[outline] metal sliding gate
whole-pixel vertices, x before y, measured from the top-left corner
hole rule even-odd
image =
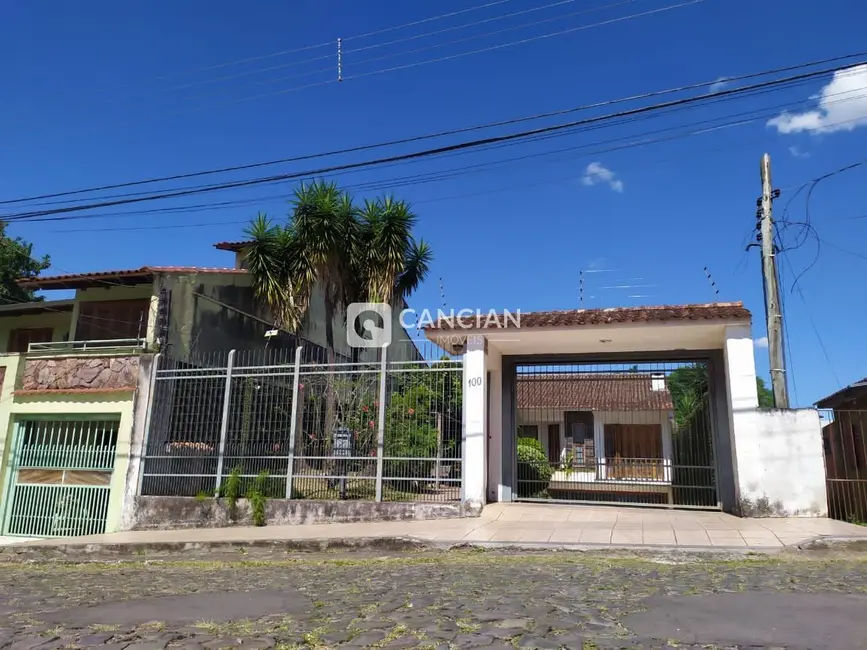
[[[3,531],[7,535],[38,537],[75,536],[104,533],[108,512],[111,476],[114,467],[119,420],[64,420],[30,419],[16,422],[10,470],[9,492]]]
[[[516,380],[517,421],[516,452],[518,500],[650,505],[710,509],[721,509],[718,487],[718,472],[714,446],[711,389],[706,362],[654,363],[650,362],[598,364],[589,363],[518,365]]]

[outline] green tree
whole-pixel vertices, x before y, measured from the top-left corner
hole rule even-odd
[[[42,271],[50,266],[50,259],[47,255],[41,258],[34,257],[32,251],[33,245],[19,237],[12,238],[6,234],[7,223],[0,222],[0,303],[7,304],[18,302],[28,302],[42,300],[33,290],[22,288],[16,281],[23,278],[35,278]]]
[[[269,308],[278,325],[300,335],[315,287],[322,291],[324,299],[325,333],[328,362],[335,363],[334,318],[352,302],[384,302],[399,308],[427,275],[432,256],[429,246],[423,241],[416,241],[411,233],[417,219],[407,203],[387,197],[365,202],[362,208],[356,207],[351,196],[333,183],[320,181],[301,185],[295,191],[288,223],[275,226],[263,213],[254,218],[246,231],[252,241],[245,251],[248,270],[252,277],[254,292]],[[327,445],[335,422],[337,399],[332,381],[325,388],[326,401],[324,434]]]
[[[332,362],[334,354],[333,317],[352,302],[382,302],[398,306],[417,288],[427,275],[432,257],[430,247],[423,241],[415,241],[412,231],[417,219],[406,202],[387,197],[365,202],[362,208],[357,208],[350,195],[331,183],[322,181],[296,188],[290,220],[284,226],[274,225],[263,213],[254,218],[247,230],[252,241],[244,252],[256,295],[267,304],[279,325],[299,334],[315,286],[321,287],[325,300],[326,344]]]
[[[757,376],[756,384],[757,382],[758,400],[759,406],[763,408],[773,408],[775,405],[775,401],[773,393],[770,389],[768,389],[763,379]]]

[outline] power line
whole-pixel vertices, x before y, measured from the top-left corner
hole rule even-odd
[[[564,35],[587,29],[603,26],[637,18],[664,12],[704,2],[706,0],[687,0],[687,1],[652,10],[646,11],[595,23],[526,38],[515,41],[452,55],[416,62],[349,76],[345,79],[356,79],[383,73],[407,69],[423,65],[451,60],[466,56],[499,50],[505,48],[537,41],[543,39]],[[367,63],[382,59],[369,59],[360,63]],[[412,52],[422,51],[429,48],[423,48]]]
[[[753,119],[727,123],[716,125],[704,130],[709,131],[722,128],[726,128],[730,126],[738,126],[750,123],[760,119],[764,119],[763,115],[767,110],[771,110],[775,111],[788,108],[805,103],[811,100],[800,100],[793,103],[791,102],[780,104],[773,107],[768,107],[735,114],[735,116],[742,116],[755,115]],[[499,161],[474,165],[467,167],[460,167],[452,171],[460,172],[507,163],[511,161],[523,160],[534,157],[545,156],[561,152],[570,151],[584,148],[595,145],[591,144],[589,145],[580,145],[577,147],[570,147],[563,149],[538,153],[514,158],[509,158]],[[89,198],[84,198],[80,199],[74,199],[33,203],[30,207],[49,205],[62,205],[70,203],[85,202],[93,199]],[[431,172],[426,175],[417,175],[405,177],[411,179],[417,178],[422,179],[426,176],[430,177],[434,181],[449,178],[450,174],[440,171],[435,172]],[[144,196],[153,192],[131,192],[104,196],[101,198],[116,198],[130,196]],[[236,204],[243,204],[249,202],[249,199],[238,201],[230,201],[192,207],[206,207],[210,205],[220,206]],[[629,120],[624,120],[619,124],[624,124],[641,120],[646,119],[646,116],[640,116]],[[603,124],[585,129],[585,131],[606,128],[612,124]],[[722,118],[714,118],[701,121],[695,124],[710,124]],[[146,213],[164,211],[172,211],[176,208],[166,208],[150,211],[142,211]],[[501,145],[494,145],[490,149],[520,144],[512,142]],[[393,188],[395,182],[405,180],[403,179],[383,181]],[[198,185],[187,188],[188,189],[208,188],[214,185]],[[834,100],[826,103],[836,103],[860,98],[859,96],[848,100]],[[656,133],[672,130],[678,126],[651,132]],[[540,141],[553,136],[540,136],[534,139]],[[833,96],[844,94],[848,94],[855,91],[848,91],[841,93],[834,93]],[[605,153],[609,151],[621,149],[619,147],[613,149],[605,150],[596,153]],[[699,134],[704,131],[698,131],[685,134],[688,135]],[[374,186],[382,184],[384,182],[377,181],[372,183]],[[468,152],[458,152],[452,155],[461,155]],[[128,212],[126,213],[116,213],[120,215],[135,213]],[[839,122],[834,125],[846,123],[844,122]],[[282,198],[280,196],[268,198]],[[622,139],[635,136],[626,136]],[[680,109],[672,109],[673,112]],[[419,182],[427,182],[427,180],[423,180]],[[41,219],[33,219],[38,222]],[[730,97],[723,100],[733,99]],[[639,141],[638,145],[644,144]],[[662,138],[665,140],[670,138]]]
[[[810,72],[710,94],[694,96],[560,124],[458,143],[444,146],[370,160],[323,167],[316,169],[218,184],[206,188],[192,189],[181,189],[148,196],[120,199],[78,206],[72,206],[7,215],[3,219],[7,221],[27,219],[35,217],[69,213],[92,209],[194,195],[215,191],[260,185],[302,178],[310,178],[328,173],[379,166],[394,162],[419,159],[451,152],[477,148],[499,143],[519,140],[539,135],[553,133],[619,118],[649,113],[674,107],[694,104],[705,101],[718,101],[721,96],[733,96],[759,89],[775,87],[833,72],[838,68]]]
[[[351,49],[346,51],[347,54],[357,52],[380,48],[386,46],[414,40],[480,25],[485,24],[555,7],[575,2],[578,0],[560,0],[544,5],[480,20],[468,23],[452,26],[438,30],[415,35],[381,43]]]
[[[520,11],[424,33],[353,49],[341,51],[343,56],[354,53],[388,46],[501,20],[574,2],[578,0],[560,0],[548,4]],[[236,73],[230,75],[195,81],[158,90],[164,92],[214,84],[262,74],[318,61],[337,59],[339,55],[335,52],[327,54]],[[602,10],[639,1],[637,0],[622,0],[615,3],[592,8],[534,23],[524,24],[499,31],[476,35],[463,39],[436,44],[416,50],[394,53],[373,59],[363,60],[354,64],[358,65],[374,61],[385,60],[427,50],[450,45],[533,26],[547,22]],[[272,84],[319,74],[334,72],[336,68],[332,65],[328,67],[253,83],[241,87],[243,88]],[[334,46],[333,42],[318,46],[329,45]]]
[[[498,30],[473,35],[458,39],[433,44],[410,50],[357,61],[354,65],[359,66],[370,63],[391,59],[396,57],[419,53],[489,37],[565,19],[631,4],[640,0],[620,0],[616,2],[581,10],[528,23],[523,23]],[[689,2],[638,14],[632,14],[626,17],[614,20],[618,21],[651,14],[682,6],[703,2],[706,0],[689,0]],[[516,13],[510,15],[516,15],[563,4],[575,0],[562,0],[553,4]],[[561,33],[568,33],[582,29],[609,24],[609,20],[591,25],[583,25]],[[512,43],[500,44],[504,47],[549,37],[549,35],[541,35],[527,40],[523,40]],[[376,48],[391,44],[390,42],[378,45],[347,51],[347,53]],[[466,56],[477,51],[460,53],[454,56]],[[476,24],[507,17],[508,16],[482,21]],[[489,51],[487,47],[477,52]]]
[[[446,180],[455,176],[488,171],[495,166],[542,156],[580,149],[613,142],[609,140],[601,143],[595,143],[515,157],[493,162],[461,167],[454,169],[345,186],[344,190],[355,191],[386,189]],[[50,221],[64,221],[73,219],[123,217],[152,214],[173,214],[220,210],[285,198],[285,194],[280,194],[176,207],[157,208],[111,213],[83,214],[68,216],[45,217],[29,219],[27,223]],[[659,138],[634,140],[624,144],[588,152],[580,157],[590,157],[610,152],[669,141],[706,133],[728,126],[738,126],[764,119],[767,115],[747,120],[738,120],[709,128],[702,128]],[[175,226],[147,226],[128,228],[101,228],[60,230],[55,232],[95,232],[118,231],[156,230]],[[427,203],[517,189],[511,186],[478,192],[418,201],[417,204]],[[575,175],[571,173],[568,177],[551,179],[530,186],[535,186],[572,179]],[[660,133],[683,127],[678,126],[649,132]],[[704,120],[693,124],[704,124],[715,120]],[[228,224],[248,223],[244,221],[224,222]],[[759,113],[761,111],[749,111],[738,115]],[[211,224],[190,224],[193,228]],[[709,151],[717,151],[725,147],[715,147]],[[776,114],[779,105],[770,114]],[[621,137],[612,141],[627,139]]]
[[[706,81],[609,100],[527,116],[405,138],[305,155],[199,171],[98,186],[0,201],[0,205],[8,205],[138,186],[248,170],[326,157],[336,156],[428,140],[549,118],[624,103],[709,87],[714,81]],[[771,75],[867,56],[865,51],[752,73],[730,78],[730,84]],[[774,83],[786,83],[794,80],[807,79],[843,68],[836,67],[829,70],[823,70],[804,76],[791,77]],[[750,88],[746,87],[739,89],[730,89],[706,95],[708,99],[727,96]]]

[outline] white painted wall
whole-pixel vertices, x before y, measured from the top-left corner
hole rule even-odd
[[[745,514],[759,516],[801,516],[814,517],[827,516],[827,500],[824,461],[820,419],[817,411],[812,409],[760,409],[755,412],[756,440],[751,449],[751,455],[743,458],[738,468],[741,478],[739,483],[741,503]]]
[[[502,388],[503,383],[502,368],[502,355],[499,350],[489,347],[487,357],[487,370],[490,374],[490,381],[487,387],[489,395],[489,406],[487,428],[487,498],[489,502],[504,500],[505,487],[502,482],[503,451]]]
[[[758,409],[753,341],[747,324],[726,326],[725,356],[730,428],[732,433],[733,463],[739,509],[746,515],[807,516],[824,516],[828,513],[820,420],[815,410],[792,410]]]
[[[487,410],[486,349],[484,337],[478,336],[470,336],[467,341],[467,347],[464,355],[463,376],[464,404],[463,412],[462,461],[462,501],[481,507],[486,501]]]

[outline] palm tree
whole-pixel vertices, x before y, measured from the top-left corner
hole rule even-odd
[[[428,244],[422,240],[417,242],[412,235],[412,230],[418,219],[406,202],[386,197],[372,201],[366,201],[359,213],[360,226],[357,251],[353,256],[357,275],[360,282],[359,295],[364,295],[365,301],[385,303],[399,309],[404,301],[419,285],[427,275],[433,255]]]

